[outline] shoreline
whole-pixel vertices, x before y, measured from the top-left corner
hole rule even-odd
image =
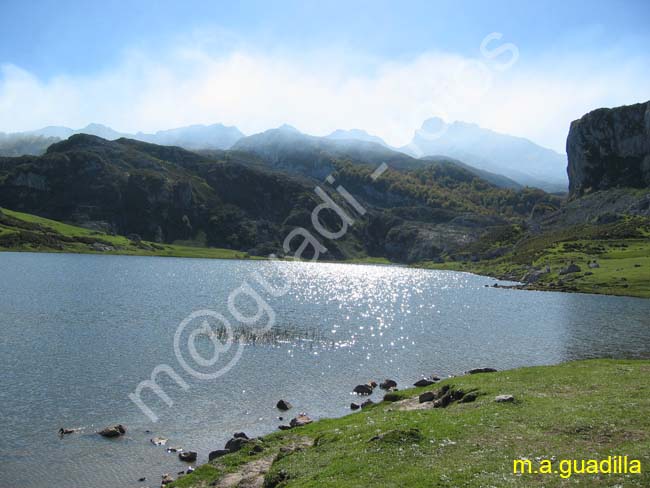
[[[344,260],[321,260],[317,262],[368,265],[405,266],[421,269],[435,269],[465,272],[501,280],[519,282],[518,289],[650,298],[650,258],[650,242],[646,239],[611,239],[599,241],[599,249],[595,250],[589,242],[571,241],[544,248],[524,259],[514,253],[492,260],[474,261],[470,259],[463,261],[449,261],[438,263],[427,261],[410,264],[394,263],[383,257],[360,256]],[[162,244],[108,234],[6,209],[0,209],[0,218],[4,218],[0,231],[3,240],[0,244],[0,252],[70,253],[79,254],[166,257],[213,259],[268,260],[266,256],[252,256],[246,252],[229,249],[194,246],[189,242],[173,244]],[[563,269],[569,263],[579,263],[578,270],[565,275]],[[601,264],[591,268],[596,256]],[[277,258],[281,260],[294,261],[289,258]]]
[[[538,274],[541,267],[520,265],[512,263],[470,262],[456,262],[448,261],[441,263],[423,262],[411,266],[416,268],[465,272],[501,281],[507,281],[519,283],[515,285],[507,286],[500,285],[495,287],[532,291],[575,293],[595,295],[628,297],[646,299],[650,299],[650,275],[636,280],[637,287],[629,283],[620,270],[615,267],[619,264],[613,259],[613,263],[607,263],[609,269],[603,283],[586,280],[594,276],[594,270],[563,275],[559,272],[559,267],[555,267],[553,273]],[[644,262],[646,267],[650,262],[650,256],[631,260]],[[639,264],[634,264],[634,268],[640,268]],[[607,260],[601,260],[602,264]]]
[[[364,258],[345,260],[318,260],[317,263],[334,264],[365,265],[406,267],[418,269],[463,272],[500,281],[518,282],[518,285],[491,285],[495,288],[514,289],[524,291],[535,291],[569,293],[649,299],[650,293],[627,288],[623,288],[616,290],[601,291],[589,288],[584,288],[568,285],[559,285],[555,283],[521,283],[520,279],[508,274],[497,274],[483,271],[463,263],[458,263],[446,262],[437,264],[427,263],[406,264],[392,262],[384,258]],[[252,256],[242,251],[217,248],[188,248],[196,251],[196,255],[191,255],[184,248],[177,253],[172,249],[174,245],[167,245],[171,253],[158,253],[146,251],[140,252],[101,251],[87,250],[82,251],[65,249],[64,250],[48,249],[41,250],[27,249],[0,248],[0,253],[66,254],[79,255],[145,257],[216,260],[267,261],[271,259],[261,256]],[[278,258],[279,261],[294,262],[289,258]],[[225,252],[233,255],[217,255]],[[311,263],[310,259],[299,262]]]
[[[572,421],[585,422],[585,415],[607,419],[607,411],[619,408],[616,404],[630,400],[624,396],[613,398],[598,390],[616,388],[607,382],[627,371],[618,382],[638,391],[642,383],[650,383],[650,359],[588,359],[544,366],[527,366],[506,370],[454,376],[422,386],[383,392],[383,400],[370,403],[340,417],[308,420],[293,427],[267,433],[256,439],[243,438],[239,433],[226,444],[236,448],[230,452],[217,449],[209,462],[200,465],[190,474],[181,475],[167,486],[174,488],[225,487],[234,479],[255,478],[260,486],[284,486],[294,481],[299,485],[316,483],[325,486],[335,486],[365,479],[364,466],[390,486],[431,486],[429,461],[420,466],[419,459],[395,454],[415,446],[435,458],[442,458],[434,470],[445,470],[449,478],[461,483],[463,469],[455,464],[456,452],[450,457],[440,451],[466,448],[476,458],[474,430],[465,428],[469,425],[490,432],[490,441],[480,436],[481,442],[488,442],[493,448],[480,454],[492,463],[480,475],[513,476],[513,481],[517,479],[508,466],[497,464],[490,458],[493,451],[511,449],[495,441],[492,427],[484,425],[486,417],[500,426],[499,435],[517,447],[517,455],[533,454],[527,441],[513,436],[523,423],[527,429],[535,429],[540,421],[570,426]],[[583,449],[585,457],[594,458],[593,444],[581,445],[581,431],[558,430],[541,428],[542,438],[531,434],[531,442],[544,451],[538,454],[580,458]],[[549,381],[572,387],[570,399],[565,392],[561,402],[544,394]],[[643,428],[630,410],[622,410],[626,413],[611,421],[627,428]],[[383,463],[414,471],[411,475],[415,483],[405,483],[399,471],[386,473]],[[648,437],[639,442],[630,454],[644,460],[647,452],[642,444],[650,444]],[[556,486],[550,477],[530,477],[531,486]],[[588,403],[611,403],[604,412]],[[355,396],[354,402],[360,403],[369,397]],[[299,418],[298,412],[287,411],[288,417]],[[603,446],[602,453],[611,452],[611,445]],[[650,420],[646,420],[646,431],[650,434]],[[644,409],[642,405],[635,404],[632,410]],[[565,416],[557,414],[564,409],[568,410]],[[644,403],[650,404],[650,399],[644,396]],[[335,469],[324,468],[333,463]],[[566,481],[556,476],[558,482]]]

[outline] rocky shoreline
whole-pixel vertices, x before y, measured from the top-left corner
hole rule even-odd
[[[371,391],[370,395],[356,394],[356,404],[380,393],[379,400],[350,414],[292,425],[287,421],[287,429],[266,432],[255,439],[237,431],[213,460],[172,473],[151,473],[122,485],[175,488],[277,488],[288,486],[368,486],[370,482],[379,486],[437,486],[442,479],[445,486],[464,486],[470,476],[477,486],[519,485],[523,479],[511,473],[512,459],[548,459],[557,470],[559,458],[605,457],[623,449],[630,458],[645,459],[650,425],[646,415],[650,400],[643,392],[648,388],[649,360],[590,359],[551,366],[523,367],[497,372],[490,368],[479,368],[442,379],[433,375],[420,377],[412,384],[394,384],[390,381],[371,381],[356,386],[350,385],[348,390]],[[298,412],[285,397],[276,404],[278,417],[299,418]],[[564,486],[564,479],[529,477],[527,486]],[[611,475],[611,482],[623,485],[630,481],[629,475]],[[638,486],[647,486],[648,475],[639,471]],[[167,439],[155,437],[156,445],[165,445]],[[288,399],[300,403],[298,394]]]
[[[377,404],[369,398],[378,390],[385,391],[381,402],[394,402],[398,407],[406,410],[436,408],[445,408],[455,402],[468,403],[475,401],[480,392],[474,390],[468,391],[453,388],[448,385],[422,393],[413,399],[404,400],[396,393],[399,391],[397,381],[388,378],[379,383],[373,380],[356,386],[351,390],[359,399],[349,405],[351,411],[362,410]],[[235,432],[222,449],[216,449],[208,453],[208,462],[247,449],[250,456],[265,452],[265,442],[263,437],[256,438],[250,437],[244,432]],[[165,447],[168,453],[177,453],[179,460],[190,464],[186,470],[177,471],[175,475],[163,473],[160,479],[160,486],[167,486],[181,477],[194,472],[197,466],[190,465],[196,462],[199,453],[180,447]],[[298,429],[312,423],[313,419],[304,412],[300,412],[289,421],[278,426],[279,430],[287,430]],[[128,428],[121,423],[105,427],[95,433],[107,439],[116,439],[126,435]],[[429,376],[424,376],[413,383],[412,388],[435,387],[443,379],[439,376],[434,374]],[[288,400],[280,399],[274,407],[281,413],[292,410],[293,406]],[[467,375],[497,372],[494,368],[481,367],[465,371]],[[60,438],[81,432],[81,429],[61,427],[58,432]],[[149,440],[154,446],[167,446],[168,439],[157,435]],[[504,394],[494,399],[498,402],[507,402],[515,400],[512,395]],[[141,483],[149,481],[145,476],[134,481]],[[303,441],[302,446],[293,446],[293,450],[307,447]],[[278,421],[284,421],[284,416],[277,416]],[[230,486],[226,483],[222,486]]]
[[[384,402],[393,403],[397,409],[406,411],[445,408],[454,403],[470,403],[475,401],[481,393],[477,389],[465,390],[445,384],[438,387],[443,378],[435,374],[427,376],[423,376],[406,388],[432,388],[411,398],[404,399],[395,380],[388,378],[379,383],[373,380],[356,386],[350,391],[359,398],[349,405],[350,411],[364,410],[378,403],[368,398],[378,391],[382,391],[383,395],[379,403]],[[222,448],[210,451],[207,455],[209,464],[225,456],[240,452],[247,452],[250,457],[264,454],[268,449],[265,437],[250,437],[244,432],[235,432]],[[244,477],[255,482],[244,486],[263,486],[263,478],[275,459],[276,455],[268,457],[264,457],[264,462],[255,461],[244,467],[245,472],[229,474],[217,484],[210,485],[224,488],[238,486]],[[162,473],[160,479],[160,486],[165,487],[195,471],[199,466],[191,465],[196,462],[198,455],[197,451],[186,450],[180,447],[166,447],[167,452],[177,453],[179,460],[190,464],[186,470],[178,471],[174,474]],[[277,426],[281,431],[298,430],[314,421],[306,412],[299,412],[288,421]],[[108,439],[116,439],[126,434],[127,428],[120,423],[100,430],[97,434]],[[284,454],[309,447],[314,443],[305,437],[282,448]],[[497,372],[495,368],[481,367],[465,371],[464,376]],[[280,399],[275,406],[279,413],[288,412],[294,408],[288,400]],[[504,403],[516,401],[512,395],[504,393],[495,397],[493,401]],[[169,440],[163,437],[152,437],[149,442],[157,446],[165,446]],[[76,433],[76,429],[61,428],[58,433],[62,436]],[[144,476],[135,481],[141,483],[151,481]],[[281,415],[276,418],[281,422],[285,419]]]

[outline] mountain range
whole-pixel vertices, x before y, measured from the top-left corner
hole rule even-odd
[[[379,158],[390,154],[395,160],[395,152],[399,152],[416,159],[434,156],[455,160],[483,177],[490,175],[501,178],[501,186],[515,188],[523,186],[537,187],[550,192],[565,192],[568,185],[565,156],[537,145],[525,139],[497,133],[472,124],[457,122],[446,124],[441,119],[428,119],[415,134],[410,144],[400,148],[391,147],[380,138],[360,129],[337,130],[324,137],[308,136],[289,126],[282,126],[284,139],[273,142],[268,139],[277,133],[267,131],[251,136],[265,138],[269,146],[305,144],[305,148],[294,148],[295,151],[309,152],[320,146],[327,147],[329,152],[351,151],[356,148],[356,154],[370,153]],[[126,138],[161,145],[176,146],[195,151],[223,150],[233,148],[244,149],[256,140],[247,138],[239,129],[219,124],[207,125],[195,125],[150,133],[139,132],[134,134],[122,133],[100,124],[91,124],[83,128],[75,130],[66,127],[52,126],[32,131],[7,134],[0,133],[0,156],[42,155],[50,145],[76,134],[89,134],[108,140]],[[296,134],[293,140],[286,132],[290,129]],[[317,159],[309,164],[318,165]]]
[[[503,175],[514,180],[523,185],[537,187],[552,192],[565,192],[568,184],[566,156],[538,145],[527,139],[498,133],[475,125],[462,122],[456,122],[449,124],[438,118],[432,118],[425,121],[420,129],[415,133],[411,143],[401,148],[404,152],[419,157],[429,155],[443,155],[457,159],[476,168]]]
[[[337,185],[343,185],[367,211],[341,239],[327,242],[327,260],[377,256],[404,263],[437,258],[479,238],[486,229],[521,224],[535,208],[555,209],[560,200],[539,190],[501,188],[450,159],[419,160],[376,143],[311,137],[287,126],[240,139],[232,149],[193,152],[174,146],[164,146],[123,138],[112,141],[81,133],[51,145],[43,155],[0,159],[0,206],[107,232],[137,236],[149,241],[237,249],[256,256],[281,251],[284,238],[298,226],[312,228],[312,211],[323,201],[314,190],[330,173]],[[321,213],[322,224],[335,231],[341,224],[335,212],[327,211]],[[376,182],[370,176],[379,164],[386,163],[390,169]],[[352,213],[345,200],[330,186],[331,198]]]
[[[160,243],[225,248],[262,256],[284,249],[284,238],[298,227],[311,228],[316,226],[312,211],[327,201],[316,189],[324,189],[331,200],[356,217],[341,238],[327,241],[327,259],[378,257],[406,263],[428,260],[464,261],[505,259],[527,266],[541,256],[547,245],[582,236],[637,238],[650,232],[650,196],[647,191],[650,180],[650,102],[625,107],[595,110],[572,124],[567,141],[571,194],[563,198],[534,188],[523,187],[505,177],[445,156],[413,157],[372,140],[352,139],[340,132],[333,137],[313,137],[287,125],[239,139],[230,149],[206,149],[190,151],[177,146],[159,145],[123,137],[114,140],[78,133],[49,146],[43,155],[0,158],[0,206],[101,231]],[[49,237],[22,231],[0,234],[0,248],[40,249]],[[317,221],[332,233],[341,228],[341,217],[331,206],[318,214]],[[378,180],[372,176],[376,168],[385,163],[388,168]],[[58,129],[52,128],[37,137],[56,136]],[[352,205],[340,188],[354,196],[358,205]],[[544,245],[531,248],[530,242]]]
[[[43,154],[50,145],[78,134],[86,134],[96,136],[108,140],[115,140],[121,138],[128,138],[161,145],[179,146],[191,150],[227,149],[245,135],[235,127],[225,126],[221,124],[205,125],[195,125],[150,133],[139,132],[135,134],[122,133],[102,124],[92,123],[80,129],[73,129],[61,126],[50,126],[31,131],[5,134],[0,132],[0,156],[39,155]]]

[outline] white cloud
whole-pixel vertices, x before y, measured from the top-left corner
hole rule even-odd
[[[64,125],[77,128],[92,122],[104,123],[122,132],[152,131],[197,123],[223,123],[237,126],[247,134],[288,123],[308,133],[325,134],[337,128],[363,128],[395,145],[406,144],[423,120],[433,115],[441,115],[446,119],[473,122],[498,131],[524,136],[561,151],[570,121],[595,107],[637,102],[649,98],[648,69],[643,63],[632,61],[614,66],[592,65],[571,59],[557,60],[536,65],[520,62],[504,73],[494,69],[495,59],[470,59],[447,53],[429,52],[410,60],[370,62],[359,70],[358,53],[322,52],[298,57],[280,53],[262,53],[251,50],[237,50],[227,54],[213,55],[201,48],[180,46],[172,52],[153,55],[135,51],[127,54],[119,65],[94,75],[78,76],[58,76],[44,81],[15,65],[0,66],[0,131],[30,130],[47,125]]]

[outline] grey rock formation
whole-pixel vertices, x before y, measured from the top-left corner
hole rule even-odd
[[[567,266],[561,270],[560,269],[559,275],[564,275],[581,272],[581,268],[577,265],[573,263],[572,263]]]
[[[570,194],[574,196],[615,187],[632,187],[641,188],[650,186],[650,101],[648,102],[608,109],[604,108],[595,110],[572,122],[567,140],[568,167]]]

